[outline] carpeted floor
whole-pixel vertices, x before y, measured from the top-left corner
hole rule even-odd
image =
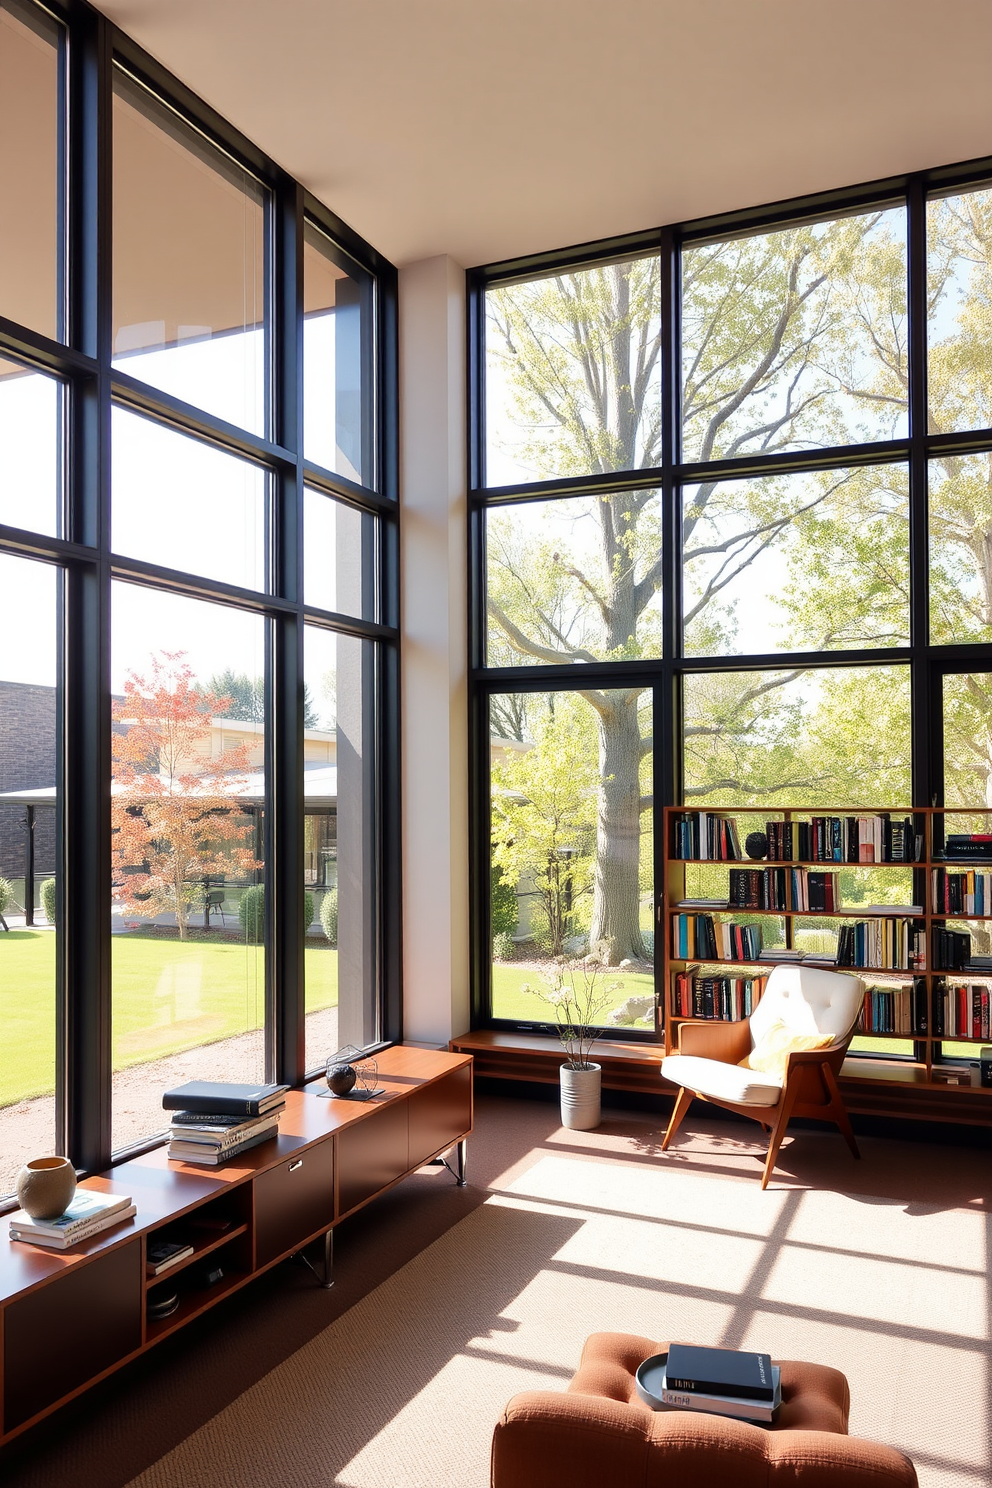
[[[831,1362],[851,1378],[853,1432],[899,1445],[913,1456],[925,1488],[986,1484],[990,1482],[990,1179],[986,1152],[867,1137],[857,1164],[835,1134],[801,1133],[785,1149],[773,1188],[760,1192],[760,1132],[691,1115],[690,1132],[671,1155],[659,1155],[659,1118],[610,1111],[596,1133],[565,1133],[550,1105],[482,1096],[470,1150],[470,1189],[457,1190],[443,1169],[422,1172],[338,1231],[338,1288],[322,1294],[302,1267],[286,1264],[41,1429],[0,1464],[7,1488],[39,1488],[72,1478],[75,1488],[253,1488],[292,1484],[296,1488],[486,1488],[491,1427],[508,1397],[522,1388],[561,1388],[573,1371],[585,1335],[605,1327]]]

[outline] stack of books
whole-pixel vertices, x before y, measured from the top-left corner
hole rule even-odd
[[[9,1236],[12,1241],[23,1241],[49,1249],[62,1251],[89,1239],[135,1215],[136,1209],[130,1197],[87,1190],[77,1189],[74,1198],[65,1212],[55,1219],[34,1220],[22,1209],[11,1214],[9,1224]]]
[[[673,1344],[666,1355],[654,1356],[641,1365],[636,1376],[637,1391],[641,1398],[655,1409],[693,1410],[761,1423],[773,1423],[781,1403],[781,1381],[779,1367],[772,1364],[769,1355],[720,1349],[710,1349]]]
[[[287,1085],[263,1085],[192,1081],[163,1095],[163,1107],[172,1113],[168,1157],[184,1162],[217,1167],[277,1134]]]

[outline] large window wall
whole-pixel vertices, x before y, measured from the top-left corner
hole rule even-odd
[[[471,528],[476,1021],[498,1025],[546,1027],[549,1015],[522,990],[554,956],[596,957],[637,992],[600,1016],[621,1037],[657,1038],[655,945],[658,804],[869,807],[946,804],[992,809],[992,609],[992,347],[986,329],[992,281],[992,162],[956,167],[471,271]],[[693,892],[714,894],[703,873]]]
[[[0,169],[11,202],[0,248],[0,1146],[0,1200],[25,1157],[59,1150],[90,1171],[163,1134],[162,1090],[190,1078],[300,1081],[345,1039],[368,1046],[398,1034],[397,873],[382,844],[396,837],[397,620],[394,335],[395,271],[350,230],[95,12],[79,5],[66,17],[23,0],[0,0],[0,113],[11,113]]]

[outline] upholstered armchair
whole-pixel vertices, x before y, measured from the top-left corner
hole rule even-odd
[[[860,977],[800,965],[778,965],[771,972],[759,1004],[747,1021],[681,1023],[677,1053],[662,1060],[661,1076],[680,1088],[662,1146],[666,1151],[695,1097],[758,1121],[771,1133],[761,1186],[767,1187],[788,1122],[794,1116],[836,1123],[856,1159],[860,1154],[836,1080],[855,1027],[866,987]]]

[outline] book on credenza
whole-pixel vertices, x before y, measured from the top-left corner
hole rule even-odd
[[[174,1140],[170,1144],[166,1154],[169,1159],[205,1166],[217,1166],[226,1162],[276,1135],[275,1129],[268,1129],[259,1135],[254,1135],[234,1145],[223,1149],[203,1144]]]
[[[215,1150],[226,1151],[241,1146],[245,1140],[276,1132],[279,1125],[279,1115],[275,1114],[240,1124],[234,1128],[224,1128],[194,1127],[186,1125],[172,1125],[172,1145],[179,1143]]]
[[[251,1128],[260,1120],[279,1115],[284,1108],[284,1102],[269,1108],[262,1116],[254,1117],[233,1114],[225,1115],[186,1110],[170,1112],[170,1123],[172,1128],[182,1130],[188,1128],[220,1134]]]
[[[73,1236],[97,1223],[110,1223],[122,1211],[132,1204],[131,1197],[78,1188],[71,1202],[63,1214],[52,1219],[33,1219],[23,1210],[14,1211],[10,1216],[10,1227],[34,1234],[44,1234],[60,1237]]]
[[[55,1233],[34,1228],[29,1219],[27,1224],[14,1224],[12,1215],[9,1233],[11,1241],[21,1241],[52,1250],[66,1250],[91,1239],[135,1215],[137,1207],[129,1203],[126,1208],[117,1210],[110,1214],[97,1219],[80,1229],[70,1233]]]
[[[285,1084],[267,1084],[191,1081],[165,1093],[162,1099],[163,1108],[169,1110],[249,1117],[256,1117],[267,1114],[273,1109],[284,1105],[284,1096],[290,1087]]]

